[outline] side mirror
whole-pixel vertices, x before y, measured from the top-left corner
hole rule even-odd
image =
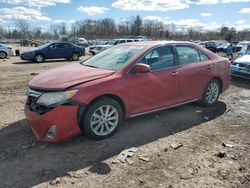
[[[133,69],[133,72],[136,73],[147,73],[151,71],[151,69],[149,65],[141,63],[139,63],[135,65]]]

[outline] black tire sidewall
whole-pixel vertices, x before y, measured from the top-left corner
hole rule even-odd
[[[106,97],[104,97],[99,100],[95,102],[85,111],[83,116],[82,118],[81,125],[80,125],[86,136],[92,138],[96,140],[99,140],[107,138],[112,136],[118,129],[123,120],[123,113],[120,104],[114,100]],[[100,106],[104,106],[102,105],[110,105],[114,107],[118,112],[119,118],[117,127],[110,133],[104,136],[96,135],[92,130],[90,125],[90,121],[93,114]]]
[[[0,59],[4,59],[7,58],[7,53],[3,51],[0,52],[1,53],[2,53],[6,55],[2,58],[0,58]]]
[[[220,94],[221,86],[218,80],[214,79],[212,79],[207,85],[207,87],[205,88],[201,102],[202,105],[206,107],[211,106],[218,102],[218,99]],[[214,103],[209,103],[206,98],[206,93],[208,88],[211,83],[216,83],[219,89],[219,92],[217,97]]]
[[[72,60],[74,61],[78,61],[79,59],[79,54],[77,53],[73,53],[72,56]],[[78,58],[76,59],[74,59],[74,55],[77,55]]]

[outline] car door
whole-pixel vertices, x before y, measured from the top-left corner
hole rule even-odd
[[[179,65],[177,70],[176,70],[179,77],[179,96],[178,103],[180,103],[198,99],[201,97],[203,90],[211,77],[211,72],[213,64],[213,62],[202,52],[191,46],[181,45],[177,45],[176,48],[176,53],[177,51]]]
[[[72,50],[72,45],[67,43],[60,43],[59,47],[60,47],[58,51],[59,55],[59,58],[68,58],[72,57],[73,49]]]
[[[175,76],[176,69],[175,64],[175,59],[172,46],[161,46],[153,49],[149,52],[140,60],[136,63],[143,63],[148,65],[151,67],[151,71],[148,73],[134,74],[136,73],[128,73],[126,82],[128,87],[130,108],[130,114],[134,115],[148,111],[159,109],[171,105],[176,104],[177,100],[176,96],[178,96],[178,77]]]
[[[45,55],[45,59],[53,59],[57,58],[57,54],[56,51],[58,47],[58,44],[56,43],[54,43],[50,45],[41,51],[43,51],[43,53],[44,57]]]

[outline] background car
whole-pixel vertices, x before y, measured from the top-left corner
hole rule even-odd
[[[92,46],[89,48],[89,52],[93,54],[94,55],[95,55],[115,45],[126,43],[133,42],[141,42],[144,40],[141,38],[127,38],[129,39],[123,38],[125,39],[116,39],[108,41],[103,41],[96,45]]]
[[[222,52],[226,53],[228,46],[229,48],[230,43],[226,42],[227,43],[224,43],[218,46],[217,48],[217,52]]]
[[[231,66],[231,76],[234,77],[240,77],[250,79],[250,55],[244,55],[240,57],[235,60]]]
[[[238,57],[245,55],[250,55],[250,43],[243,45],[240,51],[237,53]]]
[[[40,74],[32,79],[29,83],[28,97],[25,109],[26,118],[28,119],[34,133],[40,141],[51,142],[62,141],[78,134],[82,131],[88,136],[95,139],[104,139],[113,135],[116,131],[124,119],[167,108],[195,101],[199,101],[205,106],[210,106],[216,103],[220,94],[229,87],[230,67],[230,63],[227,58],[223,58],[215,54],[199,45],[187,42],[169,42],[156,41],[152,42],[142,42],[122,44],[110,48],[102,52],[82,63],[60,67]]]
[[[31,60],[39,63],[44,61],[47,59],[56,59],[63,58],[69,60],[75,60],[73,61],[79,60],[79,57],[83,55],[85,55],[85,48],[83,47],[78,46],[68,42],[53,42],[55,43],[51,43],[38,47],[33,50],[21,53],[20,58],[23,60]]]
[[[2,59],[6,58],[10,56],[13,56],[14,54],[14,53],[11,46],[3,45],[5,44],[0,44],[0,59]]]
[[[208,41],[205,45],[206,48],[215,53],[217,52],[217,50],[218,46],[219,46],[224,42],[222,41]]]
[[[111,41],[101,41],[97,44],[90,46],[89,51],[91,53],[93,54],[91,55],[95,55],[113,46],[113,40],[109,40]]]
[[[235,45],[235,51],[237,52],[241,51],[244,46],[250,44],[250,42],[248,41],[241,41],[243,42],[239,42],[239,43]]]

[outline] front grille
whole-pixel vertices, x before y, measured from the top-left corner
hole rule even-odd
[[[29,89],[27,93],[28,99],[27,97],[26,105],[30,111],[35,112],[40,115],[45,113],[51,110],[53,108],[51,108],[37,104],[37,101],[38,99],[44,92],[31,89]]]

